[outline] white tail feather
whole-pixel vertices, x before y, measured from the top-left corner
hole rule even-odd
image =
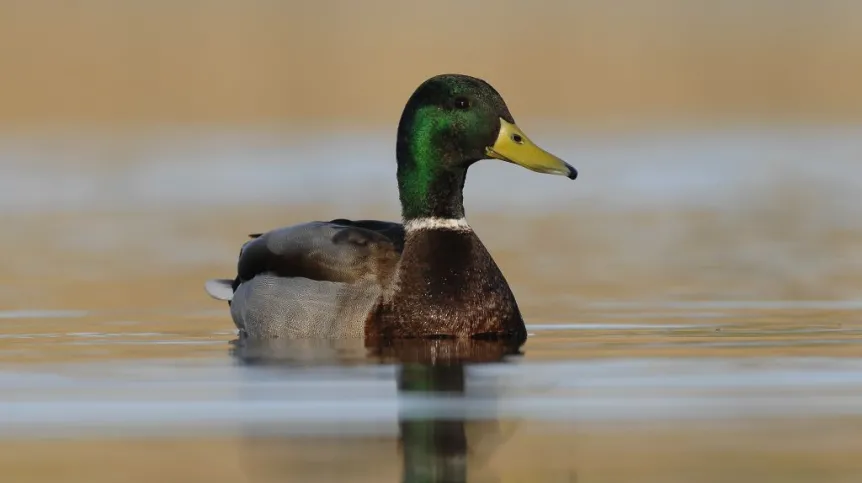
[[[206,281],[205,288],[208,294],[213,298],[218,300],[231,301],[234,295],[232,287],[233,280],[227,279],[212,279]]]

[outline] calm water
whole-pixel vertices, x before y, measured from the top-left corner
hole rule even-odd
[[[853,481],[862,474],[858,433],[862,426],[862,328],[858,307],[823,304],[816,310],[773,304],[773,308],[708,307],[603,309],[565,324],[531,324],[531,338],[518,354],[497,345],[450,347],[444,342],[371,351],[356,343],[285,342],[267,347],[233,347],[224,331],[145,332],[147,323],[129,324],[119,330],[95,332],[105,325],[92,316],[65,319],[69,330],[85,327],[93,332],[59,332],[47,313],[25,321],[30,332],[4,337],[0,423],[3,470],[17,481],[41,481],[62,475],[62,481],[149,481],[160,470],[162,480],[256,481],[528,481]],[[67,355],[56,362],[15,363],[9,349],[20,345],[29,353],[60,351]],[[21,312],[7,315],[6,323],[25,323]],[[129,349],[140,350],[144,357],[129,356]],[[775,322],[756,322],[773,315]]]
[[[509,279],[528,322],[530,337],[525,346],[426,344],[367,349],[360,343],[289,342],[260,346],[236,346],[227,307],[206,297],[201,284],[208,277],[229,275],[244,233],[313,218],[398,216],[386,135],[344,136],[320,154],[301,141],[273,141],[277,136],[189,133],[97,142],[98,136],[13,137],[2,142],[0,209],[4,214],[0,267],[0,469],[6,482],[245,481],[708,482],[846,482],[862,480],[862,358],[862,231],[857,202],[862,139],[857,128],[666,134],[609,138],[530,135],[577,166],[583,175],[574,183],[501,165],[478,166],[466,187],[469,218]],[[330,170],[325,159],[349,144],[359,154]],[[280,163],[287,153],[299,153],[304,162]]]

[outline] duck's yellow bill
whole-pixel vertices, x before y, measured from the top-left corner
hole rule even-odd
[[[501,118],[498,136],[493,146],[486,148],[486,153],[489,157],[513,163],[540,173],[562,175],[572,179],[577,178],[577,170],[559,158],[545,151],[536,145],[514,124],[508,122]]]

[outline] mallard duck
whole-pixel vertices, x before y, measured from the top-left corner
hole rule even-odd
[[[518,127],[500,94],[488,83],[472,76],[448,74],[435,76],[422,83],[407,101],[398,126],[396,150],[397,176],[403,223],[369,220],[335,219],[329,222],[313,221],[254,235],[241,247],[236,278],[208,280],[205,288],[212,298],[228,301],[240,338],[259,339],[284,338],[334,338],[363,337],[367,340],[428,337],[526,339],[526,330],[517,302],[502,272],[465,219],[462,193],[468,168],[481,159],[496,159],[516,164],[538,172],[577,178],[575,168],[537,146]]]

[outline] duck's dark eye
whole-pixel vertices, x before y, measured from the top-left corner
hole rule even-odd
[[[455,99],[455,106],[456,108],[461,110],[465,110],[469,108],[469,102],[467,98],[463,97],[460,97]]]

